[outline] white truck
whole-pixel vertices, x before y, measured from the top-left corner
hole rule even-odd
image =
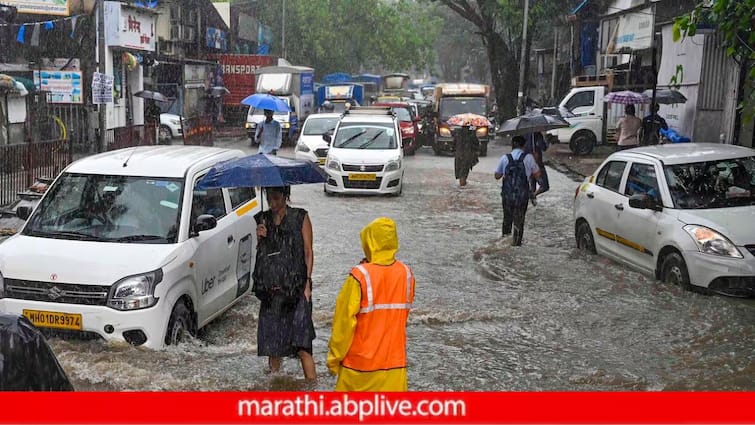
[[[623,114],[623,105],[605,103],[603,99],[608,90],[606,86],[573,87],[564,97],[558,106],[558,111],[571,125],[571,127],[558,129],[547,132],[547,136],[550,142],[568,143],[572,152],[579,155],[590,154],[595,146],[614,142],[611,138],[619,119]],[[638,110],[638,117],[642,112]]]
[[[280,123],[283,130],[283,145],[293,143],[293,139],[298,132],[299,122],[303,122],[315,109],[314,74],[314,68],[299,66],[271,66],[260,68],[254,71],[256,75],[256,93],[269,93],[279,97],[285,101],[290,108],[292,112],[275,112],[274,119]],[[265,119],[263,110],[250,107],[245,126],[248,134],[253,141],[257,125]]]

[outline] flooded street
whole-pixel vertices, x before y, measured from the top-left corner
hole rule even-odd
[[[281,374],[265,374],[268,359],[256,356],[256,322],[259,303],[251,294],[203,330],[196,341],[159,351],[89,341],[52,339],[50,343],[77,390],[331,390],[336,382],[324,366],[335,298],[351,267],[362,258],[359,229],[380,215],[397,221],[400,247],[397,257],[413,267],[417,283],[416,297],[408,328],[409,386],[410,390],[491,390],[500,391],[577,390],[755,390],[755,301],[697,294],[656,281],[603,258],[576,252],[573,234],[572,203],[577,183],[554,170],[549,170],[551,188],[528,213],[523,247],[513,248],[500,239],[501,211],[499,188],[492,174],[499,157],[507,148],[495,144],[472,172],[467,189],[459,189],[453,177],[453,157],[435,157],[427,147],[406,159],[406,179],[402,197],[326,197],[320,185],[294,186],[291,205],[309,210],[314,230],[313,302],[317,336],[313,349],[320,378],[315,385],[305,384],[298,360],[286,359]],[[281,155],[294,156],[288,148]]]

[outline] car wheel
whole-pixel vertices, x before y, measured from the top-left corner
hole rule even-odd
[[[663,282],[677,285],[686,290],[692,289],[686,264],[681,254],[674,252],[665,256],[662,262],[661,271],[661,278]]]
[[[159,129],[159,139],[162,143],[163,142],[169,141],[172,137],[172,132],[170,128],[166,125],[161,125]]]
[[[595,145],[596,141],[595,136],[588,132],[580,132],[575,135],[570,142],[570,149],[574,154],[579,155],[587,155],[591,153]]]
[[[591,229],[589,225],[586,221],[580,221],[576,228],[575,236],[576,240],[577,247],[579,250],[586,251],[592,254],[596,254],[596,250],[593,235]]]
[[[189,335],[194,336],[191,313],[186,305],[183,301],[179,301],[174,307],[169,320],[165,341],[166,345],[176,345],[186,340]]]

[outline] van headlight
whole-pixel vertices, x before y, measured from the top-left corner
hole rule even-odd
[[[734,244],[721,234],[709,228],[698,225],[688,225],[683,228],[695,241],[700,252],[708,254],[731,257],[738,258],[743,258],[743,256]]]
[[[340,163],[335,159],[330,159],[327,164],[327,168],[328,168],[335,171],[340,171],[341,169]]]
[[[311,149],[306,145],[302,143],[298,144],[297,143],[297,148],[296,150],[300,152],[310,152]]]
[[[451,136],[451,132],[449,128],[445,127],[440,127],[439,130],[439,135],[443,137],[449,137]]]
[[[155,305],[158,299],[154,295],[156,285],[162,281],[163,277],[162,268],[152,272],[126,277],[115,283],[111,288],[108,300],[108,306],[117,310],[133,310],[147,308]]]
[[[488,134],[488,128],[486,127],[481,127],[476,130],[476,136],[479,137],[486,137]]]
[[[3,298],[4,296],[4,279],[2,274],[0,271],[0,298]]]
[[[398,170],[401,168],[401,161],[402,160],[398,159],[397,160],[393,160],[388,162],[385,167],[384,171],[387,172]]]

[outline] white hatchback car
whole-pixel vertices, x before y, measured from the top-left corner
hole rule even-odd
[[[325,171],[329,174],[324,187],[325,193],[385,194],[400,195],[402,191],[404,170],[403,153],[398,121],[389,107],[355,107],[346,112],[341,119],[335,131],[327,157]]]
[[[666,282],[678,284],[688,289],[693,287],[706,288],[713,292],[739,296],[755,295],[755,150],[731,145],[691,143],[636,148],[615,153],[608,157],[593,175],[587,178],[576,190],[574,205],[575,233],[578,247],[607,256]]]
[[[332,136],[339,120],[343,114],[338,113],[319,113],[309,115],[302,128],[295,150],[295,158],[301,160],[305,160],[317,163],[324,167],[329,147],[327,142],[323,139],[323,135],[327,134]]]
[[[240,150],[185,146],[155,146],[124,149],[84,158],[72,164],[60,174],[29,217],[28,207],[17,212],[28,219],[22,231],[0,244],[0,312],[24,315],[36,326],[99,336],[107,341],[122,341],[154,349],[179,342],[186,333],[193,333],[221,314],[248,292],[254,260],[252,250],[256,239],[253,215],[259,208],[254,188],[199,190],[196,183],[218,162],[245,156]]]

